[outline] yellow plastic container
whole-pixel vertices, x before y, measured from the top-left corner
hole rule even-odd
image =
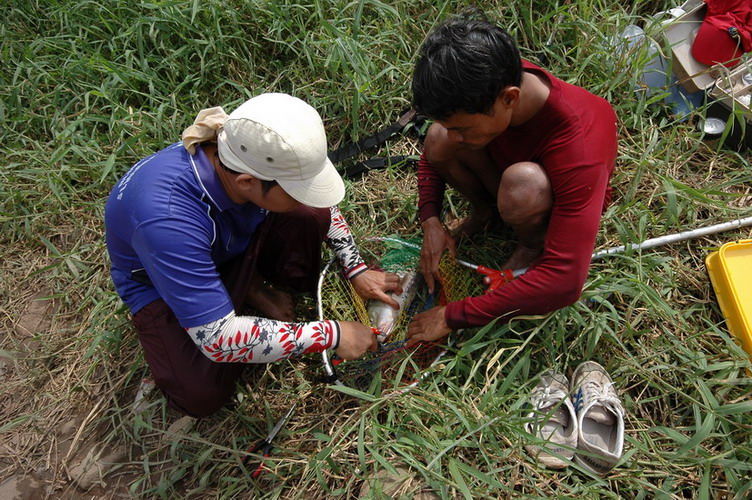
[[[726,320],[728,328],[738,339],[743,349],[752,357],[752,238],[723,244],[719,250],[708,255],[706,259],[706,264],[713,287],[722,313]]]

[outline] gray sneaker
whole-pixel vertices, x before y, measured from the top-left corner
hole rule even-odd
[[[554,469],[560,469],[566,467],[573,459],[577,446],[577,421],[575,411],[569,396],[569,384],[567,378],[563,375],[550,370],[543,372],[540,376],[540,380],[529,396],[532,410],[527,417],[529,421],[525,423],[525,430],[538,438],[536,443],[525,445],[527,452],[544,466]]]
[[[624,441],[624,410],[615,390],[613,381],[604,368],[596,362],[588,361],[578,366],[572,376],[572,385],[574,405],[577,415],[579,431],[576,460],[582,467],[598,475],[604,475],[615,466],[622,454]]]

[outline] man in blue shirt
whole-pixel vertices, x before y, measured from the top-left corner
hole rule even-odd
[[[105,217],[107,245],[112,264],[111,273],[117,292],[130,310],[153,377],[173,408],[196,417],[212,414],[230,400],[245,363],[263,363],[331,348],[343,359],[355,359],[376,346],[371,327],[355,322],[322,321],[294,323],[292,297],[274,284],[301,290],[313,290],[320,266],[321,242],[326,242],[334,251],[357,292],[365,299],[378,299],[397,306],[386,292],[401,292],[397,275],[367,270],[344,219],[336,206],[344,196],[344,183],[328,159],[325,131],[319,113],[301,100],[285,94],[263,94],[247,101],[228,116],[220,107],[203,110],[183,135],[183,140],[136,163],[114,187],[107,203]],[[235,313],[246,302],[268,317],[243,316]]]

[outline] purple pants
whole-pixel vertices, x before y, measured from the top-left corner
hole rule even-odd
[[[196,417],[210,416],[229,402],[234,394],[236,383],[248,365],[241,363],[218,363],[210,360],[202,354],[165,302],[159,299],[142,308],[132,319],[153,378],[166,397],[169,405],[183,413]],[[242,308],[250,279],[256,269],[269,282],[302,292],[315,290],[321,265],[321,244],[325,240],[330,224],[329,209],[302,207],[295,212],[269,214],[244,254],[227,263],[220,270],[226,288],[232,299],[236,312]]]

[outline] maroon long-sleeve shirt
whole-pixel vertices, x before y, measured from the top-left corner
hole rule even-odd
[[[533,64],[523,60],[523,69],[544,76],[551,84],[550,94],[542,109],[525,123],[509,128],[486,147],[501,171],[519,161],[532,161],[541,164],[551,182],[554,200],[541,258],[526,274],[493,292],[447,304],[445,316],[448,325],[453,329],[486,324],[497,317],[509,314],[544,314],[574,303],[579,297],[587,275],[603,209],[611,200],[610,180],[617,152],[617,129],[615,112],[606,100],[556,78]],[[419,208],[421,221],[440,214],[445,182],[427,161],[424,153],[418,167]]]

